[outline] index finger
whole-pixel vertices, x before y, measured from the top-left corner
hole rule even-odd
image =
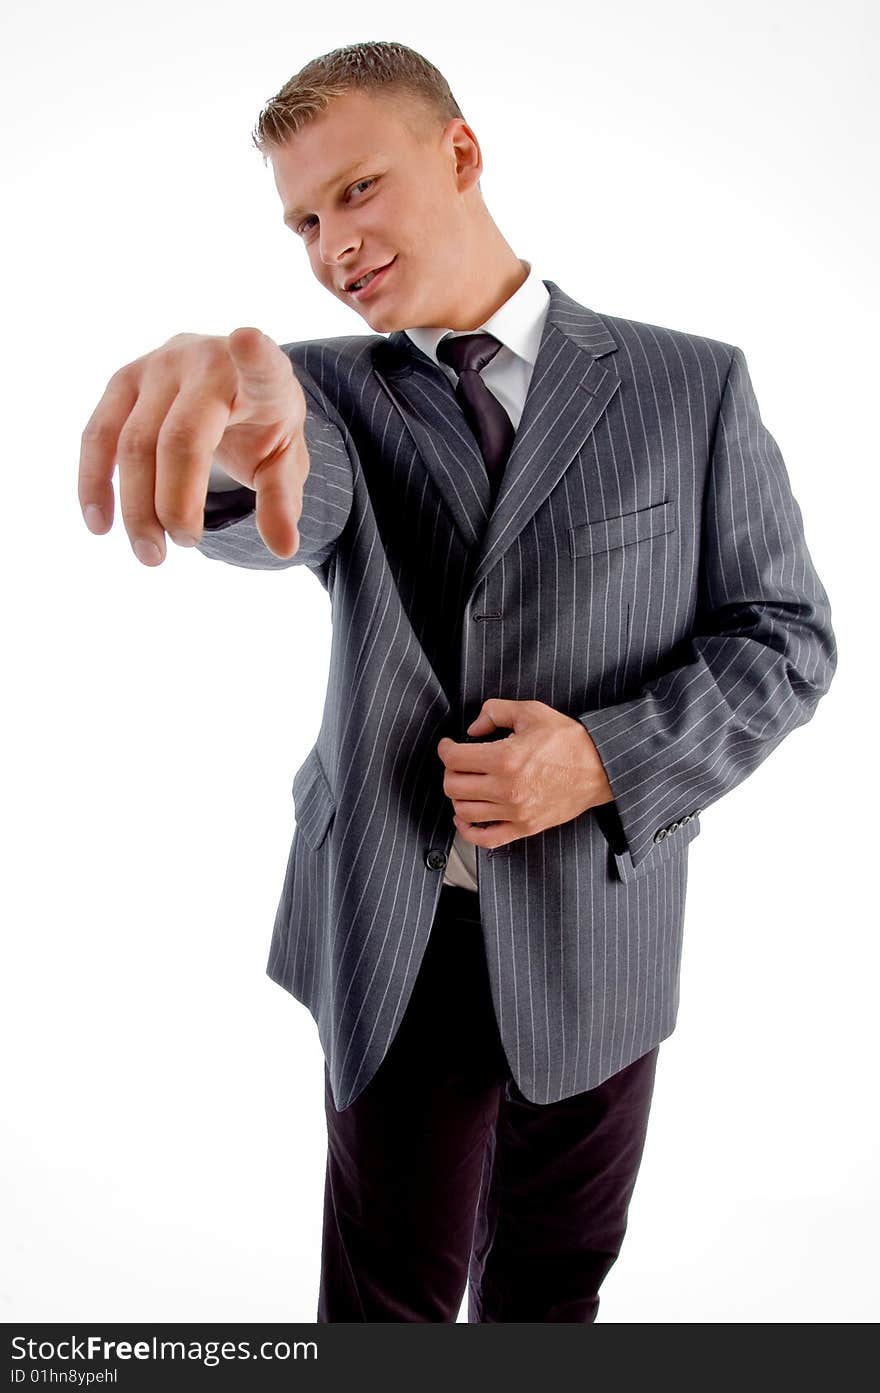
[[[256,493],[255,514],[256,526],[267,548],[282,559],[290,559],[299,548],[299,531],[297,521],[301,515],[303,503],[303,487],[308,468],[308,452],[303,433],[298,430],[291,440],[258,465],[253,480]]]
[[[508,739],[514,732],[508,730],[502,735],[494,731],[490,737],[475,738],[473,741],[457,742],[446,736],[439,742],[438,755],[449,769],[459,772],[494,772],[498,767],[502,752],[493,748],[498,742]]]

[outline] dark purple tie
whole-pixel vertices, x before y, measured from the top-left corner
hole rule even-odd
[[[511,419],[499,401],[484,383],[480,374],[502,346],[497,338],[485,331],[446,337],[438,342],[436,353],[438,359],[452,367],[458,376],[455,393],[467,421],[477,441],[484,459],[490,482],[492,501],[497,493],[504,467],[513,443],[515,432]]]

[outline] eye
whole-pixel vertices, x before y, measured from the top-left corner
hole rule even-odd
[[[310,215],[298,224],[295,230],[300,236],[309,223],[315,221],[314,215]],[[375,177],[370,177],[358,181],[351,186],[352,190],[356,189],[363,185],[369,186],[376,181]]]

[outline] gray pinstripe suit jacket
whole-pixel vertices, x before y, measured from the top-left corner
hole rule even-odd
[[[616,798],[565,823],[478,855],[479,900],[494,1006],[512,1075],[527,1099],[545,1104],[593,1087],[671,1034],[677,1015],[688,854],[704,809],[749,775],[789,732],[809,720],[838,663],[828,597],[814,569],[780,449],[762,422],[743,352],[722,341],[596,313],[545,280],[551,297],[537,363],[498,497],[490,515],[486,469],[446,376],[405,334],[348,336],[284,344],[307,397],[306,435],[310,456],[297,556],[286,562],[269,553],[256,529],[251,490],[209,493],[200,550],[209,558],[260,570],[307,564],[330,594],[333,628],[327,695],[318,740],[293,778],[295,823],[266,972],[307,1006],[316,1021],[337,1108],[346,1108],[371,1081],[402,1019],[432,924],[454,827],[436,744],[445,733],[460,741],[487,696],[540,700],[582,721],[595,743]]]

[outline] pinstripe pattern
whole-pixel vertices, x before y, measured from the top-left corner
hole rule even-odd
[[[704,337],[594,313],[545,280],[551,299],[529,391],[493,511],[485,468],[446,374],[401,331],[285,344],[307,397],[306,435],[310,454],[297,556],[284,562],[265,549],[252,516],[207,513],[200,549],[209,558],[260,570],[308,564],[331,596],[333,627],[327,697],[317,741],[293,779],[295,826],[266,971],[309,1009],[317,1022],[337,1108],[346,1108],[371,1080],[401,1021],[430,931],[454,828],[436,744],[445,733],[460,741],[487,696],[540,700],[582,721],[596,743],[616,798],[563,824],[477,855],[480,906],[494,1005],[512,1075],[527,1099],[545,1104],[595,1086],[671,1034],[677,1015],[689,842],[700,832],[700,812],[748,775],[788,732],[807,721],[832,680],[837,660],[828,597],[814,569],[780,450],[762,422],[741,349]]]

